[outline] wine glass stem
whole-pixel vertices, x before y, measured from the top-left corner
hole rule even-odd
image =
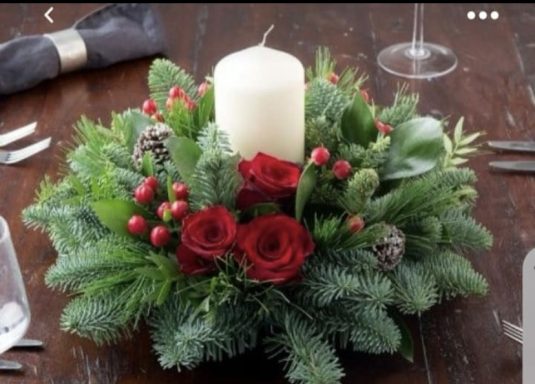
[[[414,58],[422,58],[426,56],[427,52],[423,44],[423,37],[424,5],[423,3],[415,3],[414,8],[414,17],[413,34],[411,48],[408,54]]]

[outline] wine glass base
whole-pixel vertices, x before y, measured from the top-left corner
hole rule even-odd
[[[402,77],[413,79],[429,79],[445,75],[449,73],[455,69],[457,65],[457,57],[449,48],[439,45],[431,43],[424,43],[420,50],[413,49],[413,44],[409,42],[396,44],[385,48],[379,53],[377,60],[380,67],[390,73]]]

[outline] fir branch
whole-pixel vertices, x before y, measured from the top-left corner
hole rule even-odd
[[[440,217],[443,229],[442,243],[451,246],[456,249],[472,249],[476,250],[481,249],[490,249],[493,242],[493,238],[490,232],[480,224],[476,222],[473,218],[466,215],[463,211],[454,209],[443,213]]]
[[[266,340],[267,348],[267,352],[273,357],[280,355],[286,355],[282,360],[284,362],[286,371],[286,377],[290,383],[303,384],[332,384],[339,383],[344,374],[337,357],[335,351],[310,322],[308,322],[296,315],[290,313],[285,315],[281,325],[281,330],[273,336]]]
[[[395,298],[396,304],[400,311],[405,314],[420,314],[430,308],[437,303],[439,296],[437,290],[436,282],[432,274],[423,267],[421,263],[405,262],[398,266],[390,276],[395,289]]]
[[[408,86],[405,84],[397,89],[394,100],[393,105],[389,107],[383,108],[379,114],[379,119],[383,122],[388,124],[395,128],[397,126],[418,116],[417,115],[416,111],[419,100],[418,94],[408,94]]]
[[[344,110],[350,102],[350,97],[341,90],[335,85],[325,79],[317,78],[308,84],[305,100],[305,113],[306,121],[313,120],[323,116],[326,118],[329,124],[339,123]]]
[[[431,272],[435,278],[441,296],[445,298],[451,298],[457,296],[479,295],[481,296],[486,294],[488,290],[488,284],[482,275],[475,271],[468,260],[461,256],[451,252],[446,251],[427,256],[423,260],[423,268]]]
[[[160,110],[165,111],[169,91],[172,87],[177,86],[183,89],[188,96],[193,99],[197,98],[196,86],[192,76],[187,73],[168,59],[155,59],[150,68],[148,78],[148,82],[151,98],[155,100]]]
[[[360,169],[350,178],[344,192],[338,200],[338,204],[350,214],[357,214],[361,212],[379,185],[379,178],[377,172],[372,169]]]

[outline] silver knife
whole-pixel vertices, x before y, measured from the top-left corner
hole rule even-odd
[[[17,362],[6,360],[0,360],[0,371],[2,370],[15,371],[19,371],[23,368],[22,364],[21,364]]]
[[[28,339],[24,338],[20,340],[11,348],[40,348],[44,345],[43,341],[34,339]]]
[[[488,144],[489,147],[494,149],[511,151],[520,152],[531,152],[535,153],[535,141],[532,142],[528,141],[489,141]]]
[[[496,169],[516,172],[520,172],[535,173],[535,161],[494,161],[489,163],[489,167]]]

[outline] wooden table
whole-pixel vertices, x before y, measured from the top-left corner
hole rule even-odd
[[[24,228],[20,216],[21,210],[31,203],[35,189],[45,173],[56,174],[62,157],[62,148],[71,138],[73,124],[81,114],[107,122],[111,111],[140,105],[147,96],[146,74],[151,58],[118,64],[107,69],[70,74],[27,91],[0,100],[0,133],[35,120],[39,123],[37,135],[21,143],[51,135],[54,141],[53,148],[17,166],[0,167],[0,212],[10,223],[32,309],[32,323],[27,336],[43,339],[47,345],[43,352],[8,352],[5,357],[21,361],[26,367],[23,374],[0,376],[1,383],[47,383],[64,384],[91,383],[284,383],[278,363],[266,360],[259,351],[221,364],[206,364],[191,372],[162,371],[153,355],[147,333],[143,331],[121,345],[98,348],[90,342],[59,331],[58,320],[67,296],[46,289],[43,282],[44,273],[56,257],[47,237]],[[521,324],[521,269],[523,258],[535,243],[535,177],[529,176],[492,174],[488,169],[489,155],[471,161],[479,176],[478,188],[481,194],[475,214],[495,235],[495,245],[490,252],[472,255],[473,264],[488,278],[491,291],[487,297],[462,299],[440,305],[422,317],[425,350],[418,342],[415,363],[411,365],[396,357],[342,353],[347,375],[344,383],[460,383],[510,384],[521,382],[521,348],[500,334],[499,318]],[[375,100],[381,103],[390,102],[398,79],[378,69],[375,59],[380,49],[390,44],[407,40],[411,36],[412,6],[405,5],[159,5],[168,34],[170,58],[202,79],[225,54],[259,42],[264,31],[273,23],[276,27],[268,39],[268,45],[291,52],[306,63],[311,63],[317,45],[329,46],[341,65],[357,65],[370,76],[368,87]],[[464,114],[468,130],[487,130],[487,138],[534,139],[535,97],[535,54],[533,33],[535,26],[535,5],[426,5],[426,38],[453,48],[459,59],[459,66],[454,72],[438,80],[410,82],[410,87],[421,94],[421,112],[455,119]],[[17,36],[48,32],[66,27],[98,5],[56,4],[53,14],[56,23],[51,24],[42,16],[50,5],[2,4],[0,8],[0,42]],[[469,21],[466,16],[468,10],[493,9],[498,9],[500,16],[497,21]]]

